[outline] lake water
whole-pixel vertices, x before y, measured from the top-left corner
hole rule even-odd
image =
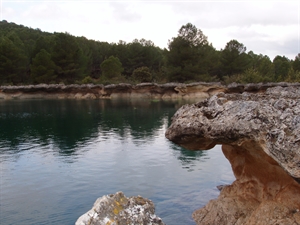
[[[193,211],[205,205],[209,200],[217,197],[219,193],[216,186],[222,184],[230,184],[234,179],[230,165],[223,155],[219,146],[209,151],[189,151],[177,146],[166,139],[164,134],[170,123],[170,119],[180,106],[179,102],[171,102],[143,100],[136,101],[128,100],[16,100],[6,101],[2,100],[0,106],[0,224],[26,225],[59,224],[74,224],[78,217],[90,209],[97,198],[107,194],[123,191],[126,196],[140,195],[152,200],[156,207],[156,213],[168,225],[195,225],[191,216]]]

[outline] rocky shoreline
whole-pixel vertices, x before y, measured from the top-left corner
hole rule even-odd
[[[300,90],[299,86],[294,85],[271,87],[262,92],[224,93],[220,93],[196,104],[186,105],[179,109],[173,117],[171,125],[166,132],[166,137],[177,144],[191,150],[209,150],[217,144],[221,144],[223,153],[230,163],[236,179],[231,185],[223,187],[218,198],[210,201],[206,206],[194,212],[193,217],[198,225],[216,224],[221,225],[235,224],[235,225],[300,224]]]
[[[182,83],[168,83],[164,84],[148,83],[143,83],[135,85],[127,84],[126,83],[106,85],[106,86],[100,84],[98,85],[90,84],[80,85],[74,84],[70,85],[58,84],[43,84],[19,86],[0,86],[0,99],[34,99],[38,98],[67,99],[103,99],[126,98],[137,98],[160,99],[200,99],[207,98],[217,93],[223,92],[224,93],[241,93],[245,92],[258,93],[264,92],[271,87],[284,87],[291,86],[300,87],[299,83],[292,84],[286,83],[247,84],[247,85],[233,83],[229,85],[223,85],[220,83],[209,83],[199,82],[197,83],[184,84]]]

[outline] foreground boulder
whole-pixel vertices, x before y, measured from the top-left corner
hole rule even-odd
[[[83,215],[76,221],[76,225],[128,225],[126,224],[142,225],[146,224],[153,225],[165,225],[160,218],[155,215],[155,208],[153,202],[140,196],[127,198],[122,192],[118,192],[115,194],[109,195],[98,198],[94,204],[93,208]]]
[[[206,206],[194,212],[193,217],[197,224],[213,224],[224,225],[233,224],[237,225],[300,224],[300,112],[300,89],[296,87],[278,87],[268,88],[265,92],[253,94],[244,92],[240,94],[228,94],[220,93],[206,100],[196,104],[184,106],[178,110],[172,119],[172,123],[166,133],[166,137],[172,141],[188,149],[195,150],[206,150],[212,148],[217,144],[222,144],[222,151],[231,164],[236,180],[230,185],[226,186],[222,189],[218,198],[209,202]]]

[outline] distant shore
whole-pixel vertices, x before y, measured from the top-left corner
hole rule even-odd
[[[45,84],[16,86],[0,86],[0,99],[4,100],[13,99],[94,99],[103,99],[126,98],[137,98],[160,99],[200,99],[207,98],[219,92],[230,93],[238,93],[249,92],[256,93],[263,92],[270,87],[281,86],[283,87],[292,86],[300,87],[300,83],[273,83],[241,84],[234,83],[227,85],[223,85],[220,83],[210,83],[198,82],[189,84],[177,83],[168,83],[164,84],[148,83],[142,83],[135,85],[125,83],[105,85],[97,84],[87,84],[81,85],[73,84],[69,85],[59,84]]]

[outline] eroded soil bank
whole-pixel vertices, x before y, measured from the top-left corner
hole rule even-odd
[[[217,93],[223,92],[226,93],[237,93],[250,92],[254,93],[265,92],[269,87],[284,86],[291,86],[291,85],[299,87],[300,84],[274,83],[262,84],[249,84],[245,85],[239,84],[231,84],[226,86],[219,83],[206,83],[201,82],[197,83],[186,84],[178,83],[169,83],[165,84],[147,83],[142,83],[137,85],[133,85],[124,83],[123,84],[101,85],[95,85],[91,84],[81,85],[46,84],[19,86],[0,86],[0,99],[50,98],[67,99],[65,98],[79,99],[128,98],[140,98],[163,99],[200,99],[207,98]]]
[[[193,217],[197,224],[216,224],[221,225],[234,224],[238,225],[271,224],[300,224],[300,139],[300,88],[296,86],[279,86],[268,88],[262,92],[232,93],[228,94],[220,93],[204,101],[191,105],[186,105],[179,109],[173,117],[171,125],[166,133],[166,137],[177,144],[192,150],[204,150],[212,148],[215,144],[222,144],[222,151],[231,164],[236,180],[230,185],[223,188],[218,198],[210,201],[206,206],[194,212]]]

